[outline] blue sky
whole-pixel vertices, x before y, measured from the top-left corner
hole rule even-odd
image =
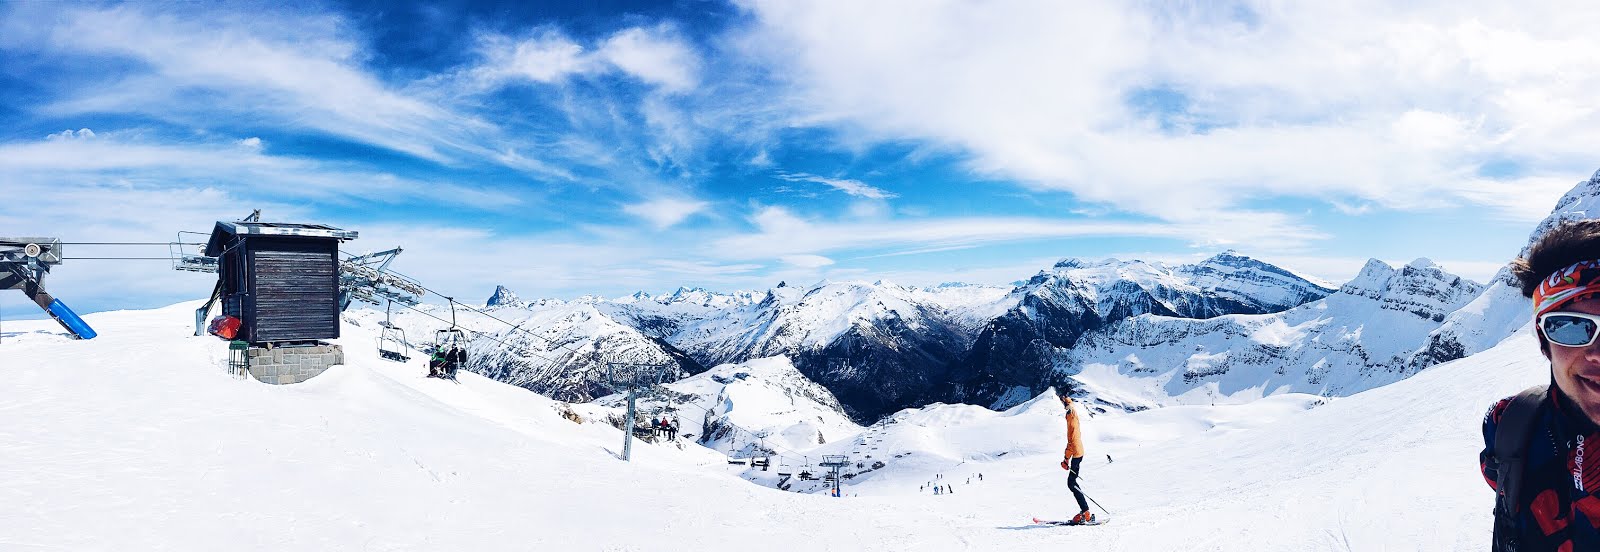
[[[1371,257],[1398,264],[1423,256],[1481,282],[1512,256],[1560,195],[1599,168],[1600,126],[1590,91],[1600,88],[1596,8],[1586,3],[1510,6],[1490,2],[1340,3],[912,2],[673,1],[401,4],[397,2],[172,4],[10,3],[0,7],[0,219],[0,235],[45,235],[72,241],[164,241],[261,208],[269,220],[324,223],[362,232],[351,252],[406,248],[394,266],[439,290],[480,301],[502,282],[526,296],[569,298],[696,286],[727,291],[831,279],[995,283],[1021,280],[1062,257],[1195,261],[1228,248],[1335,283],[1348,279]],[[173,272],[161,261],[81,261],[65,263],[51,276],[50,289],[82,311],[153,307],[209,292],[207,276]],[[80,246],[70,256],[165,256],[165,248]],[[8,318],[31,308],[13,291],[0,299]]]

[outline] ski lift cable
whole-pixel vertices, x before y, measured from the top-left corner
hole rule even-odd
[[[415,282],[417,286],[426,292],[447,300],[453,308],[457,306],[506,325],[515,331],[520,331],[542,341],[548,345],[555,347],[551,352],[559,350],[564,347],[549,339],[525,328],[520,324],[515,324],[456,300],[452,297],[439,292],[422,284],[420,280],[388,268],[388,272]],[[573,348],[569,352],[577,352]]]
[[[555,352],[568,347],[560,346],[553,341],[532,331],[460,302],[423,285],[419,281],[392,270],[385,271],[416,282],[424,290],[447,300],[453,308],[457,306],[494,320],[542,341],[549,345],[558,347],[549,352]],[[60,242],[64,245],[108,245],[141,246],[206,245],[199,242]],[[486,337],[507,347],[551,364],[555,362],[547,357],[529,352],[504,340],[492,337],[483,332],[472,332],[475,338]],[[158,260],[169,261],[173,258],[169,257],[63,257],[63,260]],[[442,322],[448,322],[441,318],[402,303],[406,307]],[[572,349],[567,349],[571,352],[577,352]],[[452,321],[452,327],[457,327]]]
[[[549,358],[527,351],[523,348],[512,344],[484,332],[474,332],[470,330],[462,330],[474,334],[473,339],[484,338],[499,343],[507,348],[544,361],[554,366],[555,361]],[[407,308],[444,323],[449,321],[412,306],[401,303],[403,307]]]
[[[419,280],[414,279],[423,290],[447,300],[453,308],[458,306],[506,325],[515,331],[519,331],[538,339],[550,345],[557,345],[555,342],[530,330],[463,303],[421,284]],[[465,330],[473,335],[473,339],[485,338],[530,357],[538,359],[554,365],[556,361],[547,357],[532,352],[487,333]],[[128,245],[169,246],[173,244],[184,245],[204,245],[196,242],[63,242],[64,245]],[[170,260],[170,257],[67,257],[62,260]],[[727,420],[724,425],[736,433],[743,433],[753,440],[758,440],[762,438],[753,432]],[[439,321],[452,323],[452,327],[457,327],[455,322],[446,320],[433,314],[402,302],[402,306]],[[788,452],[791,456],[806,457],[788,448],[773,444],[769,446]],[[709,409],[689,404],[675,405],[685,406],[709,413]],[[403,277],[410,278],[394,270],[387,271]],[[558,346],[565,349],[570,346]]]
[[[419,287],[433,294],[445,299],[454,305],[458,305],[464,309],[481,315],[506,325],[513,330],[520,331],[545,342],[546,344],[554,346],[560,346],[548,338],[521,327],[521,324],[515,324],[473,307],[455,300],[450,296],[446,296],[419,283]]]
[[[204,242],[62,242],[63,245],[117,245],[140,246],[156,246],[169,245],[175,243],[179,245],[204,245]]]

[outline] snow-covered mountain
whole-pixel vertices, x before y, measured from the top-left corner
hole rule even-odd
[[[1479,298],[1465,307],[1449,315],[1443,325],[1429,336],[1427,342],[1409,361],[1412,368],[1416,369],[1468,356],[1488,349],[1531,321],[1531,301],[1522,295],[1508,268],[1501,268]],[[1551,213],[1533,229],[1525,246],[1517,254],[1517,258],[1525,254],[1533,242],[1560,223],[1569,220],[1600,217],[1600,170],[1589,179],[1578,183],[1559,200]]]
[[[506,323],[471,326],[487,334],[475,342],[472,370],[565,400],[584,400],[603,395],[605,362],[674,362],[678,376],[700,372],[701,367],[786,356],[803,376],[827,388],[856,422],[870,422],[903,408],[938,402],[966,402],[1001,408],[1026,400],[1054,384],[1072,385],[1055,366],[1056,351],[1072,347],[1079,337],[1131,316],[1147,313],[1196,318],[1279,311],[1323,296],[1331,291],[1281,268],[1229,251],[1197,264],[1170,266],[1161,263],[1066,260],[1015,288],[950,283],[930,288],[905,287],[889,282],[824,282],[805,288],[781,284],[764,292],[719,293],[684,287],[666,295],[636,294],[612,300],[589,296],[569,302],[555,300],[521,301],[505,286],[498,287],[487,308]]]
[[[607,383],[607,363],[664,363],[669,380],[704,371],[704,367],[671,345],[609,317],[594,298],[567,302],[556,300],[514,301],[477,311],[458,307],[453,314],[448,306],[426,304],[390,313],[391,323],[404,330],[409,357],[422,358],[438,338],[439,331],[449,328],[451,319],[470,337],[468,370],[564,401],[583,402],[612,393]],[[375,333],[386,313],[369,309],[351,309],[343,315],[347,323],[372,328]],[[497,291],[497,297],[516,297],[502,286]]]
[[[666,342],[645,335],[635,328],[618,322],[589,302],[576,302],[552,307],[525,311],[515,326],[485,334],[472,342],[468,369],[491,378],[522,387],[560,400],[580,402],[611,394],[607,371],[610,363],[666,365],[664,380],[671,381],[705,370],[699,363]]]
[[[971,341],[970,324],[943,306],[929,300],[937,294],[916,291],[887,282],[825,282],[807,290],[785,285],[771,289],[760,302],[683,326],[666,339],[704,364],[718,364],[781,355],[789,357],[802,374],[832,391],[855,420],[870,420],[914,404],[939,382],[937,368],[957,357]]]
[[[1148,314],[1129,318],[1084,336],[1074,348],[1060,351],[1056,364],[1081,393],[1108,407],[1135,410],[1178,404],[1242,403],[1285,392],[1343,396],[1398,381],[1417,372],[1407,362],[1429,335],[1451,314],[1478,297],[1484,286],[1448,273],[1425,258],[1396,269],[1376,259],[1370,260],[1358,276],[1327,297],[1279,313],[1231,315],[1202,320]]]
[[[963,402],[1004,408],[1027,399],[1054,385],[1067,385],[1057,364],[1057,350],[1074,348],[1080,338],[1127,318],[1143,314],[1192,319],[1206,319],[1231,314],[1258,314],[1285,310],[1324,297],[1331,291],[1285,270],[1229,250],[1197,264],[1179,266],[1113,259],[1094,263],[1069,258],[1038,274],[1012,292],[1006,302],[1015,305],[988,323],[968,351],[943,374],[941,387],[925,398],[930,401]]]

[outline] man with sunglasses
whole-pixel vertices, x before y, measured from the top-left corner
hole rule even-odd
[[[1533,317],[1541,351],[1551,364],[1551,383],[1501,400],[1491,407],[1482,424],[1486,447],[1480,454],[1480,470],[1496,495],[1493,551],[1600,551],[1600,441],[1600,345],[1595,342],[1600,330],[1600,219],[1563,223],[1542,236],[1510,268],[1524,295],[1533,299]]]

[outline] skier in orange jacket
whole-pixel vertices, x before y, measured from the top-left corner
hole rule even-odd
[[[1084,451],[1080,433],[1080,424],[1078,416],[1073,407],[1074,402],[1068,395],[1061,395],[1066,412],[1066,419],[1068,426],[1068,444],[1064,452],[1064,458],[1061,464],[1062,468],[1069,471],[1068,485],[1082,511],[1073,518],[1070,523],[1094,523],[1094,516],[1089,510],[1088,505],[1078,483]]]

